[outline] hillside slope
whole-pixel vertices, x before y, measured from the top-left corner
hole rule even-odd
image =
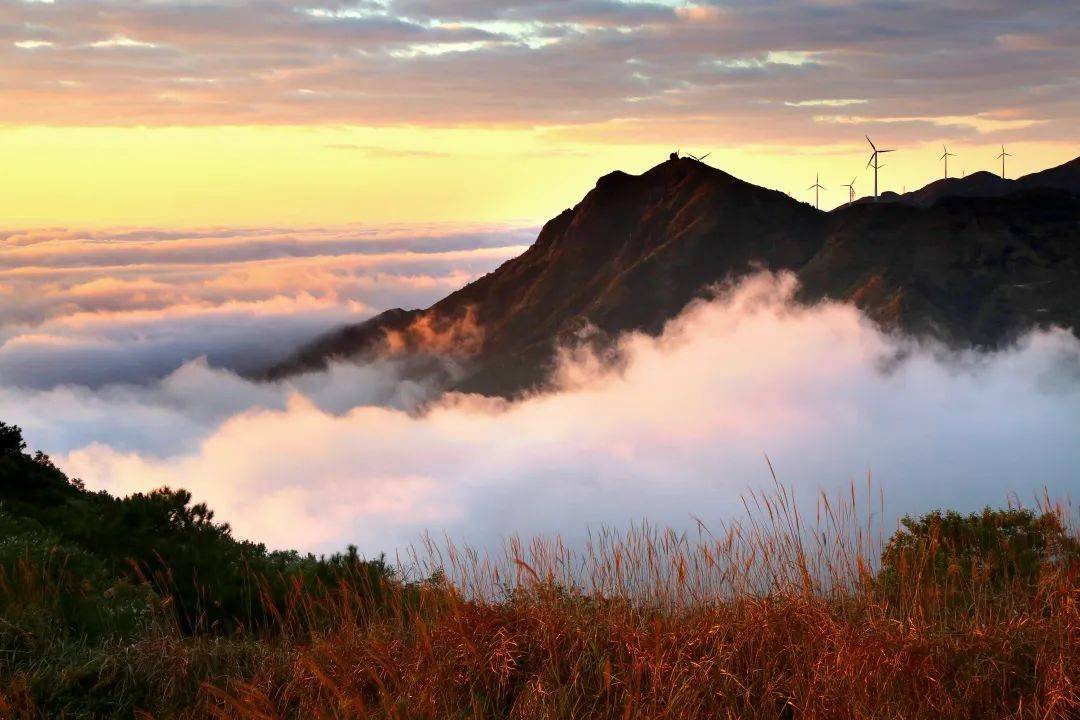
[[[853,302],[881,325],[942,340],[954,346],[997,347],[1012,341],[1026,330],[1054,325],[1080,329],[1080,196],[1056,190],[1027,190],[1000,198],[948,197],[925,209],[901,204],[855,205],[831,213],[828,239],[811,260],[796,271],[801,283],[800,298],[808,302],[829,299]]]

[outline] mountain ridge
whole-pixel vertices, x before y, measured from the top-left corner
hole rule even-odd
[[[807,304],[827,299],[854,303],[882,327],[935,337],[955,346],[997,347],[1028,329],[1054,324],[1080,328],[1080,280],[1080,194],[1080,159],[1006,184],[1010,192],[989,197],[965,195],[988,183],[980,176],[960,185],[953,183],[905,194],[898,202],[856,203],[825,213],[774,190],[759,187],[690,158],[672,158],[637,176],[618,171],[603,176],[578,204],[545,223],[534,244],[520,255],[423,310],[392,309],[367,321],[333,331],[266,373],[270,380],[324,368],[330,360],[361,360],[379,356],[447,355],[463,360],[464,374],[450,382],[453,389],[509,396],[542,384],[558,345],[576,341],[586,327],[600,339],[633,329],[653,334],[710,286],[760,270],[794,272],[800,281],[798,300]]]
[[[982,170],[960,178],[945,178],[934,181],[920,189],[896,196],[896,201],[922,206],[929,206],[946,197],[999,197],[1027,189],[1058,189],[1080,194],[1080,156],[1078,158],[1055,167],[1029,174],[1013,180],[1006,179],[988,171]]]

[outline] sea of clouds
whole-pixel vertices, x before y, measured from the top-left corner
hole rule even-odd
[[[241,371],[263,368],[289,355],[301,344],[342,323],[361,320],[389,307],[423,307],[520,252],[536,233],[531,227],[414,226],[226,229],[195,232],[140,230],[82,232],[68,230],[0,231],[0,385],[46,389],[67,383],[97,387],[112,383],[138,383],[160,379],[186,362],[204,355],[211,364]]]
[[[244,536],[275,546],[327,552],[354,542],[365,554],[399,550],[428,532],[487,548],[506,536],[559,533],[573,541],[591,527],[639,522],[692,528],[696,518],[713,525],[741,512],[741,493],[772,484],[766,457],[803,500],[872,479],[885,496],[886,525],[901,514],[945,506],[967,509],[1006,502],[1010,494],[1028,502],[1044,490],[1060,498],[1080,487],[1080,343],[1064,330],[1034,333],[1012,348],[991,354],[957,354],[884,335],[851,307],[832,304],[803,309],[790,303],[794,279],[762,274],[687,308],[658,338],[630,333],[619,340],[620,363],[613,365],[580,348],[563,352],[552,391],[513,402],[440,392],[432,382],[403,377],[395,361],[333,366],[328,371],[271,384],[251,382],[241,373],[250,362],[279,358],[326,328],[395,305],[421,307],[520,251],[526,229],[415,229],[220,232],[202,237],[138,233],[125,238],[10,236],[0,256],[0,419],[22,425],[32,445],[48,451],[62,468],[91,486],[122,495],[165,485],[186,487]]]

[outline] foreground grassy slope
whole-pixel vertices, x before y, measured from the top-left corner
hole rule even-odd
[[[423,580],[397,580],[384,564],[363,562],[353,552],[320,560],[233,540],[228,530],[182,492],[164,491],[122,499],[87,492],[40,456],[27,455],[17,428],[0,427],[0,718],[1070,718],[1080,713],[1080,549],[1063,508],[991,510],[970,516],[939,512],[912,520],[883,544],[857,510],[856,496],[842,506],[823,501],[816,523],[799,517],[782,487],[769,497],[752,497],[747,522],[695,537],[641,527],[626,534],[601,533],[580,553],[553,542],[509,545],[506,558],[488,561],[447,546],[413,571]]]

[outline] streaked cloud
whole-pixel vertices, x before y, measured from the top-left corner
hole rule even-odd
[[[817,142],[839,137],[834,123],[816,116],[815,107],[858,106],[860,119],[912,118],[911,136],[933,141],[935,130],[918,117],[984,117],[1007,109],[1040,124],[1042,140],[1072,141],[1080,115],[1077,68],[1080,64],[1080,8],[1060,2],[812,2],[656,2],[620,0],[515,1],[365,0],[358,2],[259,0],[158,1],[78,0],[62,3],[8,2],[0,10],[0,60],[5,66],[0,122],[77,124],[90,117],[98,124],[300,124],[311,123],[451,125],[470,124],[565,126],[633,119],[648,122],[708,121],[720,139],[738,128],[754,127],[752,142]],[[971,131],[1012,137],[1023,128],[974,126]],[[162,92],[179,79],[199,92]],[[104,50],[126,53],[122,64]]]
[[[118,34],[106,39],[90,43],[88,47],[101,49],[118,48],[156,48],[158,44],[136,40],[123,35]]]
[[[852,105],[857,105],[866,104],[868,101],[864,99],[844,99],[824,98],[822,99],[812,99],[793,102],[785,102],[785,105],[792,107],[844,107]]]

